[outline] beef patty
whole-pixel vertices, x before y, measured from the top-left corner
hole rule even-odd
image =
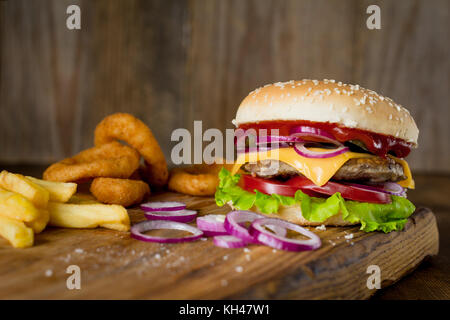
[[[390,181],[395,182],[406,179],[402,166],[390,158],[383,158],[377,157],[375,158],[357,158],[348,160],[336,173],[332,178],[334,180],[357,181],[363,182],[380,183]],[[254,163],[248,163],[243,166],[244,170],[257,176],[264,178],[279,178],[286,179],[300,174],[295,168],[281,161],[275,160],[264,160]]]

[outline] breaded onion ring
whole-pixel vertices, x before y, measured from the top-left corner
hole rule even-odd
[[[95,178],[91,185],[90,190],[97,200],[103,203],[121,205],[125,207],[128,207],[138,203],[141,203],[146,195],[150,194],[150,188],[145,182],[137,180],[110,178]]]
[[[168,188],[173,191],[196,196],[210,196],[214,194],[219,183],[218,174],[223,165],[213,164],[200,164],[198,165],[194,165],[182,168],[175,168],[171,170],[168,184]]]
[[[167,183],[168,175],[168,171],[166,161],[163,153],[158,143],[149,128],[140,120],[129,114],[123,113],[117,113],[108,116],[99,123],[95,130],[95,145],[99,146],[115,140],[120,140],[124,141],[137,150],[141,154],[148,166],[148,181],[151,185],[158,186],[163,186]]]
[[[65,159],[48,167],[43,174],[43,178],[50,181],[69,182],[77,182],[92,178],[103,177],[128,178],[139,166],[140,157],[137,151],[116,141],[110,143],[84,150],[73,157]]]

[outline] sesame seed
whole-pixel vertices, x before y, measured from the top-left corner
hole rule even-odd
[[[235,271],[239,273],[243,272],[243,267],[241,266],[237,266],[235,269]]]
[[[53,271],[50,269],[49,269],[45,271],[45,276],[47,277],[51,277],[53,275]]]

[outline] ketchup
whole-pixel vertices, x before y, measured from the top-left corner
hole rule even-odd
[[[284,120],[282,121],[265,121],[254,123],[243,124],[238,127],[244,130],[254,129],[258,132],[259,129],[267,129],[267,134],[270,134],[270,129],[278,129],[281,136],[289,136],[292,128],[301,125],[315,127],[324,130],[333,135],[335,139],[341,142],[345,142],[351,140],[358,140],[364,143],[367,149],[372,153],[383,158],[385,158],[388,152],[393,153],[396,157],[403,158],[409,154],[413,145],[401,139],[381,134],[371,132],[364,130],[352,128],[347,128],[338,124],[330,123],[315,122],[303,120]]]

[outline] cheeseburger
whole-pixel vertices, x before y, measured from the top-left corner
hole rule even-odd
[[[215,195],[218,206],[228,204],[234,209],[255,211],[306,226],[328,225],[333,226],[360,225],[362,230],[387,232],[403,229],[408,217],[414,212],[415,207],[406,197],[406,188],[413,189],[414,183],[408,163],[404,159],[417,144],[419,131],[413,118],[406,109],[392,100],[368,89],[331,80],[303,80],[270,84],[252,91],[242,102],[233,121],[236,127],[237,160],[230,171],[223,168],[219,175],[220,183]]]

